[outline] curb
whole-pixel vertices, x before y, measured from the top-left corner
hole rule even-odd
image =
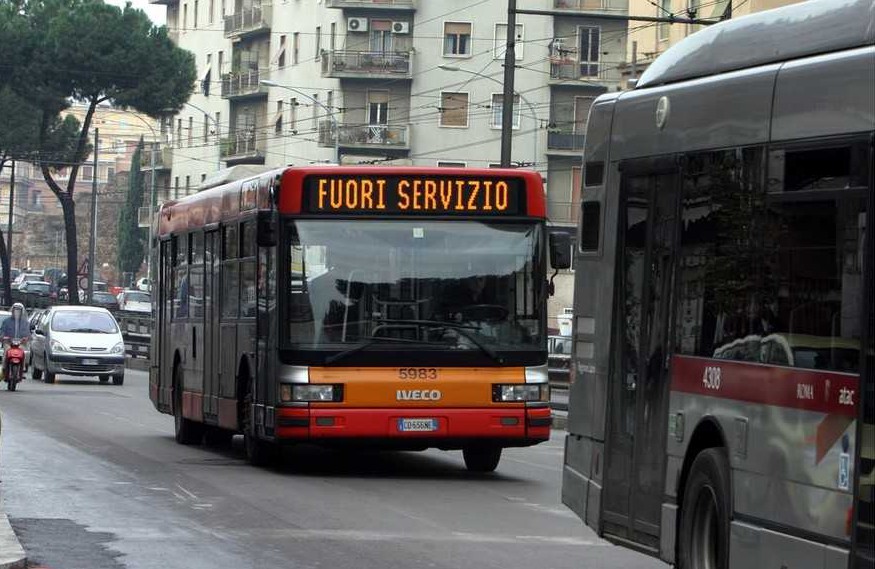
[[[27,560],[26,555],[11,526],[5,513],[0,512],[0,569],[25,569],[27,565]]]

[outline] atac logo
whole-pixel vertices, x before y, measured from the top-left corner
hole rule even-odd
[[[396,399],[399,401],[436,401],[441,399],[442,395],[439,390],[434,389],[432,390],[396,390]]]

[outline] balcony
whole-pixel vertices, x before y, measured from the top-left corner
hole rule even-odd
[[[249,71],[238,72],[222,75],[221,97],[229,99],[236,99],[250,97],[267,96],[268,88],[260,84],[259,70],[251,70]]]
[[[548,196],[548,221],[555,224],[572,225],[576,225],[578,220],[578,214],[579,208],[576,202],[555,201],[551,201]]]
[[[173,154],[171,148],[159,148],[155,151],[154,166],[156,171],[165,170],[171,170],[173,161]],[[152,152],[151,147],[146,145],[140,155],[140,166],[142,170],[152,170]]]
[[[339,132],[338,146],[346,148],[365,149],[386,149],[409,150],[409,127],[405,125],[360,125],[340,124],[337,128]],[[332,121],[321,121],[319,127],[318,141],[320,146],[327,147],[333,147],[335,143],[334,125]]]
[[[369,79],[412,79],[412,52],[379,52],[357,51],[331,51],[324,54],[322,58],[322,76],[331,78],[344,79],[354,78]]]
[[[582,151],[584,146],[585,135],[572,132],[548,131],[547,140],[547,146],[549,150],[576,152]]]
[[[269,4],[242,8],[240,12],[225,17],[224,22],[224,37],[229,38],[238,39],[255,35],[259,33],[266,33],[270,31],[272,15],[272,6]]]
[[[575,84],[585,83],[603,85],[618,83],[621,77],[620,73],[615,64],[601,63],[582,63],[572,60],[566,61],[550,61],[550,84],[556,85]]]
[[[375,9],[404,10],[415,11],[416,8],[414,0],[326,0],[326,7],[330,8],[351,9]]]
[[[628,12],[628,0],[553,0],[553,6],[555,9],[584,12],[601,12],[624,13]]]
[[[266,139],[263,135],[257,135],[253,132],[246,133],[231,133],[230,136],[221,140],[220,156],[222,160],[226,162],[228,166],[239,164],[263,164],[265,159]]]

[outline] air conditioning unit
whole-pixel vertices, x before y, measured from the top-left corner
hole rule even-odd
[[[395,34],[410,34],[410,23],[405,21],[396,21],[392,23],[392,32]]]
[[[357,17],[355,18],[349,18],[347,22],[347,31],[352,32],[368,32],[368,18],[363,18]]]

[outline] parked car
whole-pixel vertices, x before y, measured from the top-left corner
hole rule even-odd
[[[12,287],[15,288],[21,285],[22,283],[30,281],[37,281],[44,282],[42,273],[32,272],[21,272],[12,282]]]
[[[145,292],[151,292],[151,282],[149,278],[144,277],[137,280],[136,285],[137,290]]]
[[[151,299],[149,294],[138,290],[126,290],[119,293],[117,298],[120,311],[126,311],[146,313],[151,313]]]
[[[115,311],[119,310],[119,303],[116,297],[111,294],[112,293],[101,291],[94,291],[93,294],[91,305],[103,307],[111,311]]]
[[[81,306],[54,306],[47,311],[34,331],[31,342],[33,379],[44,377],[45,383],[54,383],[58,374],[78,376],[97,376],[101,382],[107,382],[111,377],[115,386],[124,384],[125,362],[125,347],[120,328],[111,313],[103,307]]]

